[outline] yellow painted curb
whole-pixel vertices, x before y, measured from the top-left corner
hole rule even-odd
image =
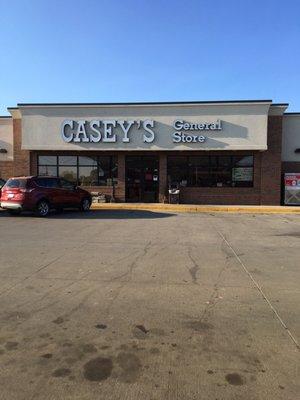
[[[233,206],[211,205],[197,205],[179,204],[147,203],[144,204],[140,203],[93,203],[92,208],[94,210],[136,210],[159,211],[173,212],[192,213],[233,213],[268,214],[300,214],[300,207],[271,206]]]
[[[198,205],[186,205],[182,204],[178,205],[158,203],[149,204],[115,203],[93,203],[91,209],[92,210],[141,210],[163,212],[193,213],[228,213],[251,214],[300,214],[300,207],[270,206],[230,206]],[[5,210],[0,207],[0,212]]]

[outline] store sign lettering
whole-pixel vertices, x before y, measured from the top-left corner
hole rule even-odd
[[[185,132],[192,131],[218,131],[222,129],[221,119],[213,123],[191,123],[181,120],[174,120],[173,126],[176,131],[172,135],[172,139],[174,143],[204,143],[206,140],[206,136],[194,134],[187,133]]]
[[[192,123],[186,122],[182,120],[175,120],[173,124],[174,129],[180,131],[184,130],[185,131],[209,130],[211,131],[218,130],[222,130],[222,127],[221,120],[216,121],[218,122],[210,123]]]
[[[115,143],[119,141],[126,143],[130,142],[130,132],[133,127],[141,131],[143,143],[153,143],[155,139],[154,125],[155,121],[146,119],[148,120],[94,120],[90,121],[82,120],[64,120],[61,126],[61,136],[64,142],[85,143],[96,143],[100,142],[109,143]],[[175,120],[173,124],[175,131],[171,134],[171,138],[174,143],[203,143],[206,139],[205,135],[191,134],[190,131],[218,131],[222,129],[222,125],[220,120],[212,123],[191,123],[181,120]]]
[[[113,143],[117,142],[118,138],[114,128],[120,127],[122,132],[120,140],[124,143],[130,142],[129,132],[134,125],[139,129],[143,129],[143,142],[147,143],[151,143],[154,141],[155,135],[152,129],[154,126],[154,120],[148,120],[141,121],[131,120],[127,121],[121,120],[94,120],[90,121],[80,120],[76,121],[72,120],[66,120],[62,122],[61,131],[61,137],[65,142],[84,143],[90,143],[88,142],[96,143],[100,142]]]

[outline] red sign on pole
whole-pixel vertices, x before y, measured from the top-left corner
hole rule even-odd
[[[298,186],[300,189],[300,173],[293,173],[289,174],[285,174],[285,187],[293,187],[297,188]]]

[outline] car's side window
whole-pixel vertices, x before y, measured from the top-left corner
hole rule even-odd
[[[58,179],[52,178],[46,178],[47,182],[47,187],[50,188],[58,188],[59,186],[59,184]]]
[[[63,189],[72,190],[74,189],[74,183],[68,181],[64,179],[60,179],[60,185]]]
[[[41,187],[48,188],[57,188],[59,186],[58,183],[58,179],[50,178],[37,178],[36,180],[36,184]]]
[[[46,187],[46,179],[44,178],[37,178],[35,181],[38,186],[41,187]]]

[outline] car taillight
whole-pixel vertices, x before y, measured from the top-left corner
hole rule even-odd
[[[30,193],[35,189],[32,188],[30,189],[20,189],[20,192],[23,193]]]

